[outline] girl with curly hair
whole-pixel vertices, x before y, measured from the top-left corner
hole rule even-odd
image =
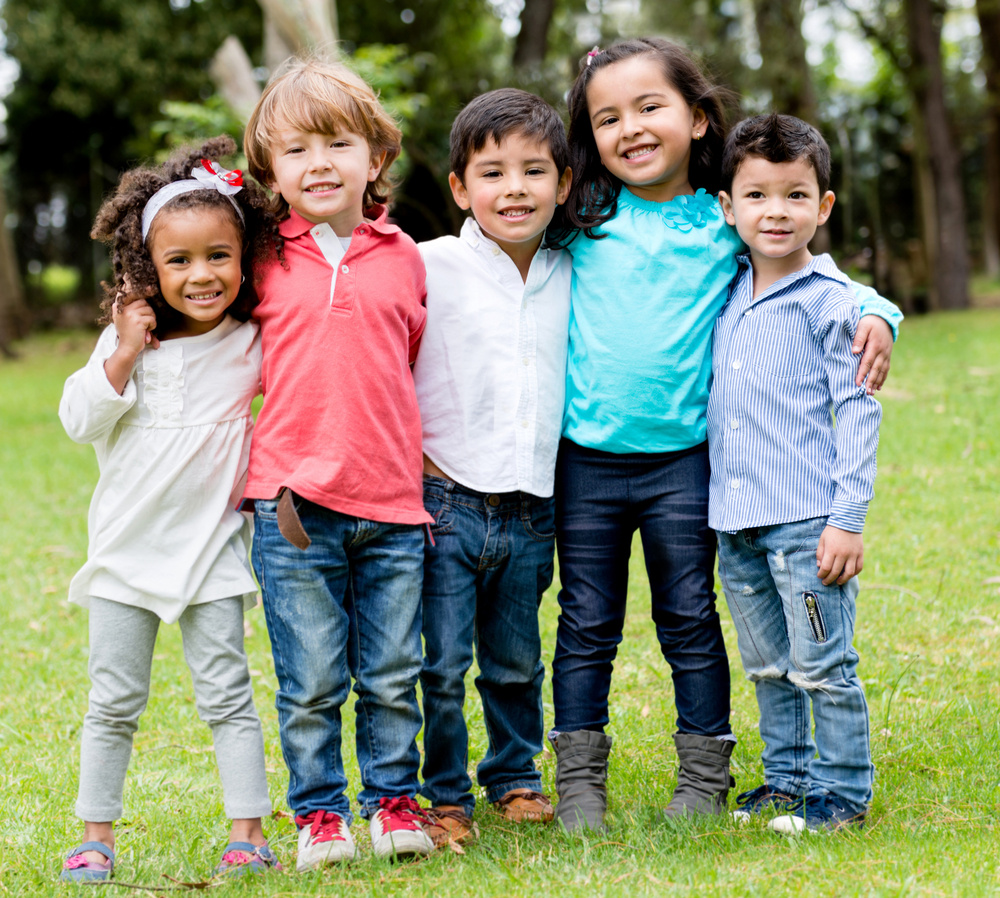
[[[109,879],[115,862],[113,822],[122,815],[124,782],[138,720],[148,700],[153,649],[160,623],[179,621],[200,717],[211,727],[231,832],[218,872],[235,874],[281,868],[264,837],[260,818],[271,812],[264,765],[263,741],[243,644],[243,610],[255,603],[256,587],[247,562],[251,525],[237,509],[246,475],[252,426],[251,402],[260,391],[261,350],[257,325],[248,319],[257,301],[252,279],[243,274],[268,243],[270,217],[262,189],[221,168],[216,160],[236,150],[230,138],[215,138],[196,151],[181,151],[160,167],[130,170],[100,210],[91,235],[111,245],[114,281],[105,284],[105,328],[87,365],[67,379],[58,414],[73,441],[93,444],[101,471],[90,508],[88,560],[69,585],[69,600],[89,608],[91,692],[83,727],[77,815],[85,821],[83,841],[66,859],[59,879],[79,882]]]

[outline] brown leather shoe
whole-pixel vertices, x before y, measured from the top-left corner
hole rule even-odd
[[[553,806],[546,794],[527,788],[521,788],[508,791],[500,800],[494,803],[495,807],[501,811],[505,819],[516,823],[529,822],[539,822],[546,823],[552,821],[554,814]]]
[[[430,825],[425,825],[424,830],[434,843],[436,849],[450,843],[461,844],[472,840],[478,837],[478,827],[461,806],[443,805],[425,809],[425,813],[430,821]]]

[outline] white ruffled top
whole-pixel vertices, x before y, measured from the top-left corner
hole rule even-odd
[[[158,349],[141,352],[122,396],[110,384],[102,367],[117,345],[117,334],[111,325],[102,334],[88,364],[67,379],[58,415],[72,440],[94,444],[100,472],[88,516],[89,545],[87,562],[70,582],[69,601],[86,606],[91,595],[150,610],[167,623],[174,622],[188,605],[241,595],[247,608],[255,602],[256,588],[248,560],[251,520],[236,509],[244,489],[252,428],[251,402],[260,392],[261,349],[258,328],[253,322],[241,323],[229,317],[207,334],[163,341]]]

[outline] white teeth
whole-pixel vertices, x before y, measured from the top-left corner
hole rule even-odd
[[[649,154],[653,152],[655,148],[653,147],[645,147],[635,150],[626,152],[625,155],[627,159],[635,159]]]

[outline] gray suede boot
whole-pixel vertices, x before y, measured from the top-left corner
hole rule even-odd
[[[735,743],[709,736],[675,733],[674,740],[679,761],[678,780],[671,800],[664,812],[665,817],[680,817],[686,814],[707,814],[718,815],[725,812],[729,789],[736,784],[730,774],[730,759]]]
[[[603,828],[607,802],[606,784],[609,754],[612,744],[611,737],[595,731],[580,730],[572,732],[561,732],[549,737],[557,756],[556,785],[558,800],[554,818],[568,833],[582,828],[597,829]]]

